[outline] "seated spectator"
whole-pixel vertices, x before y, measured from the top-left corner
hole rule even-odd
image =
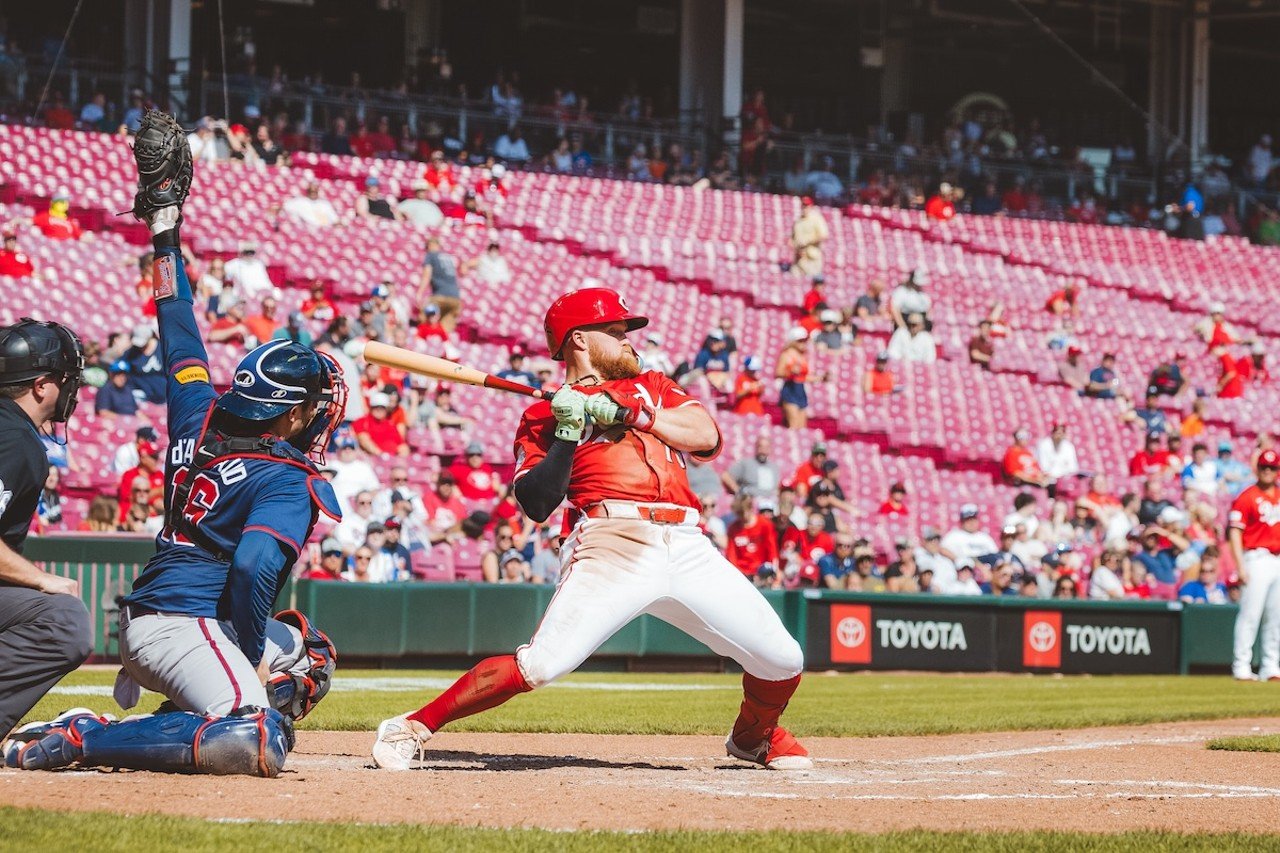
[[[268,274],[267,266],[259,255],[256,242],[247,239],[239,244],[237,257],[226,262],[225,267],[226,279],[235,285],[242,299],[258,299],[274,293],[276,289]]]
[[[155,328],[152,324],[144,323],[134,327],[130,340],[130,346],[120,358],[129,364],[132,385],[135,395],[150,403],[164,403],[166,394],[166,376]]]
[[[500,477],[490,464],[484,461],[484,445],[477,441],[473,441],[466,446],[464,457],[455,461],[449,469],[454,478],[461,496],[468,501],[496,501],[501,491]]]
[[[805,186],[809,193],[819,202],[828,202],[840,200],[844,193],[844,185],[840,179],[835,173],[835,160],[829,155],[824,155],[820,162],[820,166],[810,171],[805,179]]]
[[[1138,522],[1143,525],[1155,524],[1161,513],[1168,509],[1173,508],[1173,504],[1164,497],[1164,488],[1162,479],[1158,477],[1148,477],[1144,482],[1138,513]]]
[[[522,165],[531,159],[531,154],[519,126],[514,126],[509,129],[496,140],[493,151],[494,156],[500,160],[517,165]]]
[[[1080,469],[1075,446],[1067,436],[1067,427],[1065,423],[1057,422],[1052,425],[1050,434],[1039,441],[1036,450],[1036,460],[1048,483],[1053,484],[1080,473]]]
[[[391,455],[406,456],[411,452],[401,428],[398,428],[390,418],[391,399],[386,393],[379,391],[369,396],[369,413],[353,423],[352,428],[361,447],[365,452],[375,455]]]
[[[1057,578],[1053,591],[1052,598],[1057,599],[1075,599],[1079,597],[1078,590],[1078,585],[1075,579],[1068,575],[1064,575]]]
[[[110,365],[108,383],[98,390],[94,403],[94,413],[100,417],[110,418],[134,416],[138,410],[138,400],[134,393],[129,370],[129,364],[122,359]]]
[[[900,482],[896,482],[891,485],[888,498],[881,504],[878,510],[878,515],[891,518],[906,518],[909,514],[909,509],[905,502],[906,492],[905,485]]]
[[[928,198],[925,204],[925,213],[931,220],[948,221],[954,218],[956,212],[954,202],[956,193],[952,185],[942,181],[936,193]]]
[[[288,153],[272,138],[270,125],[264,122],[257,127],[251,147],[256,157],[257,162],[267,166],[287,166],[289,161]]]
[[[955,577],[947,588],[935,590],[942,594],[957,596],[978,596],[991,589],[989,585],[980,585],[975,578],[975,563],[971,558],[961,557],[956,560],[954,572]]]
[[[1266,354],[1265,345],[1262,341],[1254,341],[1250,346],[1249,353],[1241,357],[1237,362],[1237,371],[1245,385],[1264,385],[1269,383],[1270,375],[1265,363]]]
[[[807,498],[810,488],[824,477],[824,467],[827,460],[827,445],[819,440],[812,445],[809,459],[797,467],[787,484],[796,494],[802,502]]]
[[[886,310],[882,297],[885,285],[881,279],[877,278],[869,282],[867,292],[858,297],[854,305],[854,318],[864,320],[874,320],[885,316]]]
[[[1210,458],[1208,448],[1205,444],[1197,442],[1192,448],[1192,458],[1181,471],[1181,483],[1185,492],[1197,493],[1211,500],[1217,495],[1219,487],[1219,474],[1217,460]]]
[[[92,93],[91,99],[83,107],[80,112],[79,121],[84,129],[109,132],[112,128],[104,127],[106,116],[106,94],[100,91]]]
[[[825,277],[821,274],[813,276],[811,280],[811,286],[809,291],[805,295],[802,302],[802,312],[806,315],[810,315],[820,304],[827,305],[827,299],[825,285]]]
[[[82,532],[105,533],[112,533],[117,531],[119,515],[119,509],[117,501],[108,495],[95,495],[91,500],[85,518],[78,526],[78,530]]]
[[[477,279],[487,285],[496,286],[506,285],[514,279],[513,273],[501,249],[501,245],[495,241],[490,241],[487,246],[485,252],[464,264],[463,269],[464,273],[474,272]]]
[[[784,535],[779,550],[780,561],[785,565],[784,574],[790,578],[796,578],[803,566],[815,566],[822,555],[834,553],[834,542],[831,536],[825,529],[825,518],[821,513],[813,512],[809,514],[804,529],[792,528]]]
[[[27,255],[18,249],[18,236],[16,230],[11,226],[5,226],[3,233],[3,247],[0,251],[0,277],[25,277],[34,274],[34,267]]]
[[[1119,550],[1108,549],[1098,557],[1090,575],[1089,598],[1095,600],[1115,600],[1127,598],[1123,577],[1122,566],[1128,559],[1127,555]]]
[[[987,180],[984,185],[982,193],[973,199],[971,203],[971,209],[974,214],[983,215],[993,215],[1002,212],[1002,199],[998,192],[995,180]]]
[[[1027,446],[1030,436],[1029,431],[1024,426],[1013,433],[1013,443],[1005,452],[1002,463],[1002,471],[1007,482],[1015,486],[1024,485],[1042,488],[1050,484],[1050,479],[1042,469],[1035,455]]]
[[[922,528],[920,544],[913,552],[918,574],[928,571],[932,574],[932,591],[946,595],[956,579],[956,564],[948,554],[944,552],[941,546],[942,535],[936,528],[927,525]]]
[[[708,344],[696,355],[693,366],[695,370],[701,370],[713,388],[721,392],[729,392],[730,353],[727,348],[726,334],[721,329],[713,329],[708,336]]]
[[[852,342],[852,335],[846,332],[841,328],[842,316],[840,312],[829,308],[819,312],[820,327],[814,333],[813,338],[814,346],[820,350],[837,352]]]
[[[1120,386],[1120,381],[1115,370],[1115,363],[1116,359],[1114,353],[1104,353],[1099,366],[1091,371],[1084,392],[1085,396],[1101,399],[1114,399]]]
[[[432,544],[457,542],[463,537],[461,526],[467,515],[466,506],[457,492],[455,479],[449,471],[441,471],[437,478],[436,488],[424,497],[428,535]]]
[[[940,545],[942,553],[953,559],[963,557],[967,557],[975,561],[998,550],[998,546],[989,534],[982,530],[979,510],[976,504],[963,504],[960,509],[958,527],[951,529],[942,539]]]
[[[734,381],[731,410],[736,414],[764,415],[763,396],[765,385],[759,374],[763,364],[760,356],[750,355],[743,360],[743,368]],[[646,367],[648,367],[648,361],[645,357]]]
[[[350,567],[343,574],[343,579],[350,582],[367,583],[375,583],[380,581],[371,574],[371,569],[374,553],[372,548],[362,545],[355,550],[352,557]]]
[[[849,587],[850,576],[856,574],[855,541],[852,533],[840,533],[835,536],[835,551],[820,557],[817,562],[823,586],[830,589],[845,589]]]
[[[885,585],[885,591],[892,593],[911,593],[925,591],[920,588],[920,574],[916,565],[914,551],[909,540],[901,537],[895,543],[895,549],[896,559],[887,566],[883,574],[883,578]]]
[[[720,477],[723,487],[731,493],[749,495],[756,498],[771,498],[777,493],[780,482],[780,473],[777,464],[771,459],[772,441],[767,435],[759,435],[755,441],[753,455],[736,460]]]
[[[1147,390],[1144,405],[1134,409],[1134,414],[1145,432],[1164,434],[1170,432],[1170,426],[1165,412],[1160,408],[1158,388],[1151,386]]]
[[[736,496],[733,507],[736,517],[726,530],[726,558],[752,582],[766,565],[775,572],[779,561],[777,540],[772,524],[759,514],[755,497],[749,493],[744,492]]]
[[[1164,436],[1160,431],[1151,431],[1146,434],[1143,449],[1134,454],[1129,460],[1129,476],[1160,475],[1165,473],[1169,465],[1170,453],[1160,445]]]
[[[671,377],[676,371],[675,366],[667,352],[662,348],[663,342],[661,335],[656,332],[650,331],[646,333],[644,350],[641,354],[645,370],[653,370]]]
[[[1045,310],[1057,317],[1070,316],[1078,316],[1080,311],[1078,299],[1084,283],[1082,279],[1068,281],[1063,288],[1051,294],[1045,303]]]
[[[1155,395],[1174,397],[1178,396],[1187,384],[1180,365],[1185,358],[1185,353],[1178,349],[1169,361],[1160,363],[1151,372],[1148,379],[1148,398],[1154,391]]]
[[[917,268],[892,292],[889,302],[889,311],[896,328],[905,328],[909,315],[920,314],[928,324],[928,316],[931,305],[931,299],[925,291],[929,281],[928,271],[922,268]]]
[[[373,221],[380,220],[400,220],[404,218],[397,208],[395,199],[382,193],[380,181],[376,176],[370,175],[365,179],[365,190],[356,200],[354,210],[357,217],[361,219]]]
[[[341,543],[345,552],[352,553],[366,541],[370,525],[381,524],[373,513],[374,490],[362,490],[353,495],[343,513],[342,519],[332,532],[332,536]]]
[[[937,358],[937,346],[932,334],[926,330],[923,316],[919,314],[909,314],[906,326],[895,331],[889,341],[887,351],[892,360],[925,363],[934,363]]]
[[[894,373],[889,368],[890,354],[886,351],[881,351],[877,355],[874,365],[866,370],[863,377],[863,390],[865,394],[878,396],[892,394],[896,389]]]
[[[346,565],[344,552],[339,542],[332,538],[327,538],[320,544],[320,562],[301,574],[300,578],[306,580],[335,581],[345,581],[344,572]]]
[[[420,226],[434,229],[443,226],[445,217],[438,204],[430,198],[431,186],[425,179],[417,179],[412,184],[413,197],[400,202],[398,206],[401,213],[407,221]]]
[[[428,515],[427,508],[422,495],[409,484],[408,469],[403,465],[395,465],[389,472],[390,481],[388,486],[380,489],[375,493],[372,506],[372,512],[375,517],[389,518],[393,516],[419,524],[427,523]],[[403,512],[396,512],[399,507]]]
[[[969,340],[968,351],[970,362],[977,365],[984,370],[990,370],[995,351],[994,342],[992,338],[992,322],[985,318],[979,324],[977,333]]]
[[[1134,555],[1133,559],[1143,565],[1149,577],[1157,583],[1157,591],[1165,593],[1157,597],[1169,597],[1167,591],[1175,589],[1178,581],[1174,549],[1161,547],[1161,531],[1156,526],[1143,531],[1141,542],[1141,551]]]
[[[532,582],[531,568],[520,551],[513,548],[502,553],[499,561],[500,567],[500,575],[497,582],[502,584],[521,583],[527,583]]]
[[[722,491],[720,480],[713,468],[703,459],[696,455],[690,455],[687,459],[686,475],[691,491],[700,498],[718,498]]]
[[[187,139],[193,162],[203,164],[217,162],[220,158],[220,154],[217,137],[215,133],[215,121],[206,115],[197,121],[194,130],[187,135]],[[216,122],[219,129],[225,128],[225,124],[221,122]]]
[[[139,443],[139,462],[137,466],[125,472],[119,481],[118,498],[122,515],[127,514],[133,504],[147,505],[155,498],[162,498],[165,480],[158,446],[152,442]]]
[[[554,586],[558,584],[561,572],[560,551],[563,539],[558,523],[544,525],[539,528],[539,547],[530,563],[530,583],[543,584]]]
[[[77,219],[69,217],[70,198],[67,190],[60,189],[55,192],[48,208],[35,214],[32,219],[32,223],[47,238],[53,240],[79,240],[84,233]]]
[[[272,340],[281,323],[275,318],[279,303],[273,295],[262,298],[258,313],[245,319],[243,324],[249,329],[249,338],[254,346]]]
[[[1229,604],[1229,595],[1226,585],[1219,580],[1219,566],[1220,550],[1215,546],[1210,546],[1200,555],[1199,568],[1193,579],[1182,583],[1177,592],[1179,600],[1189,603],[1212,604]]]
[[[438,385],[433,400],[424,400],[420,408],[419,416],[433,437],[439,439],[445,429],[462,431],[471,429],[475,424],[472,420],[464,416],[457,410],[452,401],[452,388],[450,384],[442,382]]]
[[[1233,498],[1237,496],[1253,482],[1253,474],[1248,464],[1233,457],[1233,445],[1226,440],[1219,442],[1218,449],[1217,464],[1221,485],[1227,495]]]
[[[384,530],[380,552],[376,553],[375,558],[380,559],[387,568],[389,581],[407,581],[412,579],[410,550],[401,542],[403,524],[398,517],[389,517],[383,523]]]
[[[308,319],[324,323],[331,323],[338,314],[338,308],[326,293],[325,283],[318,279],[311,284],[308,298],[301,303],[300,310],[303,316]]]
[[[225,315],[214,321],[210,327],[207,336],[208,341],[212,343],[224,343],[239,346],[245,346],[248,339],[252,338],[252,332],[245,322],[243,304],[237,301],[228,307]]]
[[[339,116],[333,120],[330,131],[321,136],[320,149],[321,153],[343,156],[352,156],[353,152],[351,147],[345,118]]]
[[[1076,345],[1067,346],[1066,355],[1063,361],[1059,362],[1057,368],[1060,381],[1080,393],[1085,393],[1091,378],[1091,373],[1081,360],[1082,349]]]
[[[1015,582],[1015,574],[1013,566],[1006,562],[996,563],[991,569],[989,580],[979,585],[981,593],[996,596],[1017,596],[1021,594],[1020,587]],[[963,577],[959,577],[959,582],[963,585]]]
[[[532,387],[536,387],[537,380],[533,373],[525,369],[525,362],[526,356],[523,350],[518,346],[512,348],[509,354],[508,367],[496,373],[497,377],[505,380],[522,384]]]
[[[112,471],[117,475],[122,475],[139,464],[139,448],[148,442],[158,447],[159,437],[154,427],[147,424],[135,430],[135,439],[121,444],[116,450],[113,458]]]
[[[305,195],[291,197],[284,202],[283,207],[284,212],[309,225],[320,228],[330,228],[340,223],[340,217],[332,203],[320,196],[320,185],[313,181],[308,184]]]

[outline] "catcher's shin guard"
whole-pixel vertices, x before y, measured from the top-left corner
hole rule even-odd
[[[278,775],[293,744],[292,722],[273,709],[243,708],[226,717],[208,717],[188,712],[163,714],[107,725],[86,735],[81,765],[215,775],[245,775],[271,777]]]

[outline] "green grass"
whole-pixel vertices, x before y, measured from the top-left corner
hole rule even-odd
[[[1280,735],[1252,735],[1248,736],[1222,737],[1210,740],[1207,745],[1208,749],[1231,751],[1262,752],[1280,752]]]
[[[801,736],[883,736],[1088,727],[1186,720],[1275,715],[1280,704],[1280,689],[1264,684],[1237,682],[1226,676],[1111,676],[1101,677],[808,674],[785,715],[788,726]],[[550,687],[517,697],[506,705],[452,725],[451,730],[721,735],[735,715],[740,698],[740,676],[711,674],[630,674],[580,673],[565,681],[711,686],[718,689],[636,692]],[[434,687],[415,692],[332,691],[300,728],[371,731],[384,718],[422,705],[440,691]],[[109,696],[47,695],[28,718],[46,719],[79,704],[101,712],[121,713]],[[337,677],[453,678],[458,672],[395,670],[340,670]],[[114,673],[100,670],[72,673],[63,685],[111,685]],[[146,693],[139,711],[153,711],[159,697]]]
[[[930,852],[1019,853],[1030,850],[1111,851],[1143,850],[1180,851],[1253,851],[1277,848],[1276,838],[1238,833],[1189,835],[1160,832],[1135,832],[1111,835],[1058,832],[947,833],[908,831],[869,835],[814,832],[741,832],[669,831],[646,833],[584,832],[567,833],[528,829],[506,830],[404,825],[334,824],[301,823],[288,826],[264,822],[225,823],[154,815],[125,817],[110,814],[62,812],[53,819],[47,811],[0,807],[6,848],[51,852],[92,850],[96,853],[135,853],[139,850],[225,851],[231,853],[257,850],[358,851],[365,853],[437,850],[452,853],[488,853],[495,850],[568,852],[605,850],[738,853],[744,850],[801,851],[885,850]]]

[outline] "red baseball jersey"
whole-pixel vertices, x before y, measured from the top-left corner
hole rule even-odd
[[[1242,544],[1245,551],[1261,548],[1280,554],[1280,487],[1263,490],[1256,485],[1252,485],[1243,491],[1232,504],[1229,516],[1229,527],[1242,531]]]
[[[768,562],[777,564],[778,558],[776,533],[771,523],[759,515],[751,525],[746,525],[740,517],[729,526],[727,533],[728,543],[726,553],[727,559],[745,575],[749,577],[755,576],[761,564]]]
[[[574,454],[567,499],[575,509],[584,510],[604,500],[619,500],[646,503],[671,503],[700,510],[700,501],[688,485],[684,453],[671,448],[652,434],[616,426],[603,429],[591,424]],[[608,390],[622,397],[634,397],[656,410],[702,405],[665,375],[649,370],[632,379],[613,380],[594,386],[573,386],[588,396]],[[556,424],[549,401],[542,400],[527,409],[517,430],[514,445],[516,468],[514,480],[518,480],[543,459],[554,438]],[[715,451],[706,458],[712,458],[720,452],[718,443]]]

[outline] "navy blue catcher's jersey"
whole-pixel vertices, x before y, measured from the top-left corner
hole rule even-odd
[[[276,452],[282,456],[254,455],[231,457],[200,472],[190,492],[182,515],[226,555],[234,552],[244,532],[259,531],[276,538],[287,556],[276,588],[282,585],[321,512],[338,519],[341,514],[332,489],[305,455],[284,442],[277,442]],[[157,254],[155,275],[163,285],[166,275],[173,284],[178,298],[158,300],[157,313],[166,377],[169,440],[165,465],[165,506],[170,507],[175,489],[188,475],[195,447],[206,429],[217,395],[211,384],[206,351],[195,323],[189,287],[180,256],[164,252]],[[160,612],[227,619],[227,594],[230,563],[167,527],[156,537],[157,550],[124,601]]]

